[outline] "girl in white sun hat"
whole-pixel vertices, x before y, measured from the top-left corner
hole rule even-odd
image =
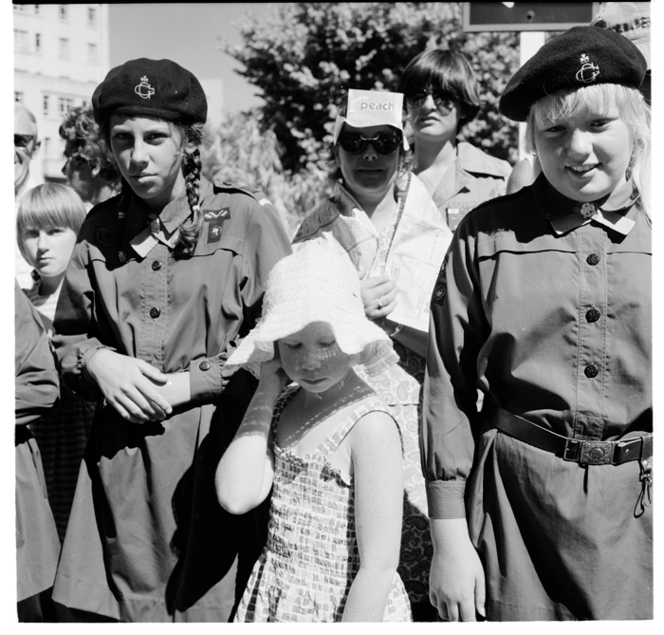
[[[222,506],[232,513],[243,514],[259,505],[272,489],[268,541],[251,575],[235,619],[241,622],[411,621],[411,612],[407,595],[397,571],[401,532],[403,484],[402,450],[399,430],[392,415],[370,386],[358,377],[353,367],[360,363],[370,377],[378,374],[397,361],[388,335],[364,316],[358,275],[349,258],[313,241],[276,264],[268,279],[263,318],[228,360],[228,365],[260,366],[260,383],[243,421],[217,469],[217,495]]]

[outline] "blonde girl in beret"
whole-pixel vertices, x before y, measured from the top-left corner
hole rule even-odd
[[[71,611],[67,619],[101,621],[225,621],[231,618],[237,596],[263,543],[265,526],[261,510],[237,518],[219,507],[214,492],[214,468],[241,420],[255,386],[247,373],[227,373],[224,362],[237,341],[253,327],[260,313],[265,282],[273,265],[291,250],[272,205],[256,191],[209,182],[201,175],[200,144],[207,111],[206,97],[196,77],[171,60],[136,59],[112,69],[92,95],[93,112],[103,140],[110,146],[122,178],[122,193],[92,208],[83,225],[65,277],[54,323],[54,343],[65,384],[78,395],[99,402],[79,478],[54,589],[54,600]]]
[[[575,620],[652,619],[652,539],[651,224],[649,195],[650,111],[638,89],[647,69],[644,57],[628,39],[610,30],[577,26],[550,41],[512,77],[500,102],[501,113],[517,121],[527,121],[527,137],[540,174],[532,185],[476,208],[459,225],[434,290],[424,395],[423,447],[434,555],[431,570],[431,600],[444,620]],[[477,409],[477,387],[484,393],[481,411]]]

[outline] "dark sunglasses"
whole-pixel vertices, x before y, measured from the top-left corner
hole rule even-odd
[[[419,107],[424,103],[429,95],[432,96],[434,103],[437,108],[445,108],[451,110],[451,109],[455,100],[454,96],[448,92],[440,90],[416,90],[406,95],[406,100],[409,105],[413,107]]]
[[[14,134],[14,147],[26,148],[35,138],[34,136],[30,135],[26,135]]]
[[[377,153],[384,155],[390,154],[397,150],[401,143],[401,135],[395,132],[380,132],[374,137],[370,138],[364,137],[361,133],[351,132],[343,132],[340,136],[338,142],[341,147],[347,152],[354,154],[361,154],[367,147],[370,142]]]

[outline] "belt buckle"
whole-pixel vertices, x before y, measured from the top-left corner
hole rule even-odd
[[[580,450],[577,461],[581,465],[598,465],[611,464],[614,445],[611,441],[593,441],[579,440]]]

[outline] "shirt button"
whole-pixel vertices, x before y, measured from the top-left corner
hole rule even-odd
[[[593,323],[598,321],[600,319],[601,315],[599,311],[595,308],[594,307],[590,309],[589,309],[586,314],[586,319],[589,323]]]
[[[586,259],[586,261],[589,265],[593,266],[597,265],[600,261],[600,257],[599,255],[595,253],[591,253]]]
[[[162,265],[160,261],[153,261],[151,266],[154,271],[156,271],[160,270]]]
[[[205,371],[209,370],[211,366],[210,362],[206,360],[203,360],[199,365],[200,370]]]
[[[151,318],[155,319],[159,317],[161,313],[160,309],[155,307],[155,308],[150,309],[150,310],[149,314]]]
[[[120,263],[124,264],[126,262],[127,258],[126,254],[124,251],[120,250],[118,253],[118,258],[120,262]]]
[[[589,364],[585,367],[584,372],[584,374],[589,378],[594,378],[598,375],[599,371],[599,369],[593,364]]]

